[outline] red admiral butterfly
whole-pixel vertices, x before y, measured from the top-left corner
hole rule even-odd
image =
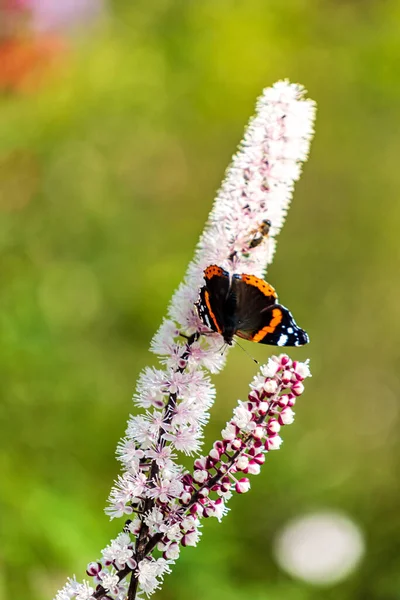
[[[273,287],[266,282],[253,275],[245,274],[230,274],[219,266],[211,265],[204,270],[205,285],[200,290],[200,297],[196,305],[199,316],[203,323],[215,332],[219,332],[230,346],[234,335],[255,342],[278,346],[300,346],[310,342],[307,333],[298,327],[293,317],[288,309],[277,303],[277,295]]]

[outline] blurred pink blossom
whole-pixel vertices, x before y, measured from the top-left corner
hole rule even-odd
[[[106,5],[106,0],[0,0],[0,10],[3,20],[15,19],[18,14],[29,15],[29,28],[38,33],[57,31],[63,31],[93,22],[96,19],[104,13]]]
[[[105,0],[13,0],[28,7],[29,6],[32,12],[32,27],[35,31],[42,32],[69,29],[77,26],[86,25],[94,20],[104,13],[105,5]]]

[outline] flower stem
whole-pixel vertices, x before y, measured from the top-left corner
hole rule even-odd
[[[147,550],[148,542],[148,533],[149,529],[143,519],[136,542],[135,553],[135,560],[139,563],[145,556],[149,554]],[[176,405],[177,397],[176,392],[169,395],[168,401],[165,407],[164,412],[163,424],[169,425],[173,417],[174,411]],[[128,600],[134,600],[138,589],[138,578],[134,573],[131,578],[128,594]],[[199,337],[199,333],[197,332],[187,338],[186,349],[181,358],[185,361],[190,353],[190,347]],[[155,460],[153,460],[151,466],[149,478],[149,484],[153,483],[158,474],[159,468]],[[145,502],[143,512],[145,514],[151,511],[154,505],[155,500],[149,497]],[[158,446],[164,447],[166,442],[163,438],[163,428],[160,427],[158,438]],[[184,372],[184,367],[180,367],[175,371],[180,373]],[[154,545],[152,549],[156,546]]]

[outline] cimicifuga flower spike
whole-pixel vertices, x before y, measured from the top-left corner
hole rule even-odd
[[[248,492],[250,485],[250,475],[258,474],[267,453],[280,447],[282,427],[293,422],[293,406],[303,391],[303,380],[310,375],[307,363],[293,362],[286,354],[270,359],[253,381],[247,401],[238,403],[232,417],[207,455],[194,459],[193,471],[185,471],[178,461],[179,454],[198,455],[202,448],[203,432],[216,393],[208,374],[218,372],[223,366],[228,352],[221,353],[221,335],[211,332],[200,319],[195,307],[206,266],[216,264],[234,274],[249,273],[262,278],[275,252],[275,239],[283,224],[292,195],[294,183],[300,176],[301,163],[306,160],[313,129],[315,104],[305,98],[302,86],[280,81],[263,92],[237,152],[227,172],[192,261],[182,284],[174,295],[166,318],[151,342],[151,350],[159,356],[160,367],[145,369],[139,378],[133,400],[140,413],[129,417],[124,438],[117,445],[117,456],[123,470],[111,490],[106,513],[112,518],[125,518],[121,533],[101,551],[101,558],[87,565],[87,574],[91,581],[80,583],[70,578],[55,600],[90,600],[104,597],[119,600],[136,600],[150,595],[158,588],[178,557],[182,547],[196,545],[200,537],[202,520],[209,517],[223,518],[227,511],[227,503],[232,494]]]

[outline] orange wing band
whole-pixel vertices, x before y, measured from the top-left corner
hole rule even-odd
[[[246,283],[255,287],[261,291],[266,297],[272,297],[277,298],[277,294],[274,288],[269,284],[263,280],[253,275],[242,274],[241,279]]]
[[[209,265],[204,271],[204,275],[205,279],[210,279],[215,276],[220,276],[224,275],[224,270],[220,267],[216,265]]]
[[[222,331],[211,308],[209,293],[206,289],[204,292],[204,296],[207,308],[210,316],[216,328],[218,333],[222,334]]]
[[[279,308],[272,309],[272,318],[269,324],[256,333],[250,340],[254,342],[259,342],[269,333],[274,333],[275,329],[281,322],[283,317],[282,312]]]

